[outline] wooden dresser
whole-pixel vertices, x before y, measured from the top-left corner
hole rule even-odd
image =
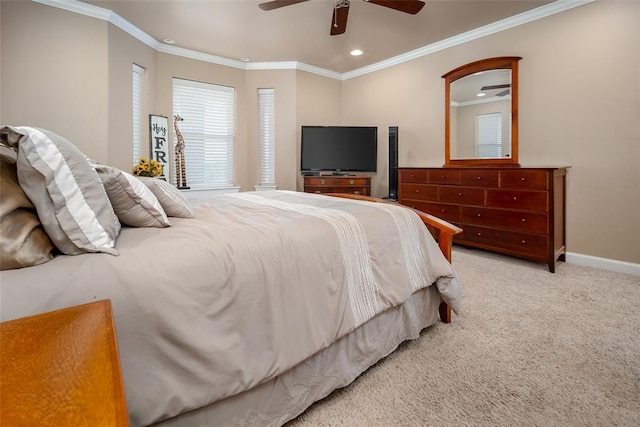
[[[0,323],[1,344],[0,351],[1,390],[0,397],[0,426],[128,426],[128,417],[118,355],[110,301],[103,300],[96,302]]]
[[[345,193],[370,196],[371,187],[371,177],[361,176],[304,176],[304,192],[315,193]]]
[[[512,167],[448,168],[399,168],[399,181],[398,198],[400,203],[437,216],[463,228],[463,232],[454,238],[454,243],[485,249],[547,264],[550,271],[554,273],[557,260],[565,260],[565,180],[568,167],[516,168]]]

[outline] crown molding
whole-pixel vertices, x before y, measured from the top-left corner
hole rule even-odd
[[[107,9],[89,4],[76,0],[32,0],[32,1],[107,21],[159,52],[245,70],[267,70],[282,69],[299,70],[343,81],[387,68],[474,40],[590,3],[596,0],[559,0],[537,8],[443,40],[346,73],[340,73],[296,61],[247,63],[240,61],[204,53],[161,43],[117,14]]]
[[[76,0],[31,0],[34,2],[56,7],[61,9],[106,21],[121,29],[140,41],[146,44],[153,49],[158,50],[161,43],[111,10],[81,2]]]
[[[373,64],[348,72],[342,74],[342,80],[347,80],[422,57],[427,55],[496,33],[540,19],[595,1],[596,0],[557,0],[557,1],[505,19],[496,22],[443,40]]]
[[[160,52],[183,57],[230,67],[242,69],[246,69],[244,62],[214,55],[204,53],[200,52],[163,43],[160,43],[156,51]]]

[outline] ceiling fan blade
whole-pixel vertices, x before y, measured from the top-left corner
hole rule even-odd
[[[259,4],[259,8],[265,11],[268,11],[295,4],[308,1],[309,0],[274,0]]]
[[[501,84],[497,85],[493,85],[483,86],[480,90],[482,91],[495,89],[499,89],[510,88],[511,86],[511,84]]]
[[[332,12],[332,19],[331,26],[330,35],[338,35],[342,34],[346,31],[347,21],[349,9],[349,2],[339,2],[336,6]]]
[[[413,15],[418,13],[424,7],[425,3],[419,0],[364,0],[371,3],[403,12],[408,13]]]
[[[497,97],[502,97],[508,95],[510,93],[510,89],[507,89],[503,91],[496,94]]]

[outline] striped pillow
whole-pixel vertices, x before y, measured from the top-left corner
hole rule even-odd
[[[2,141],[13,147],[18,149],[17,166],[18,178],[20,185],[34,205],[45,230],[57,248],[64,254],[74,255],[89,252],[104,252],[114,255],[119,254],[114,248],[121,226],[98,175],[84,154],[69,141],[49,131],[31,127],[16,127],[2,126],[0,130]]]
[[[166,227],[170,225],[169,221],[159,201],[149,188],[132,175],[113,167],[102,165],[95,165],[95,168],[103,183],[115,212],[122,223],[133,227]]]
[[[161,179],[148,177],[138,177],[153,193],[157,198],[167,215],[171,217],[176,217],[189,218],[194,216],[193,210],[189,202],[179,189],[171,184]]]

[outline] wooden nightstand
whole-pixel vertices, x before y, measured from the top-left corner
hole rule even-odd
[[[0,426],[128,426],[128,419],[110,300],[105,300],[0,323],[0,387]]]

